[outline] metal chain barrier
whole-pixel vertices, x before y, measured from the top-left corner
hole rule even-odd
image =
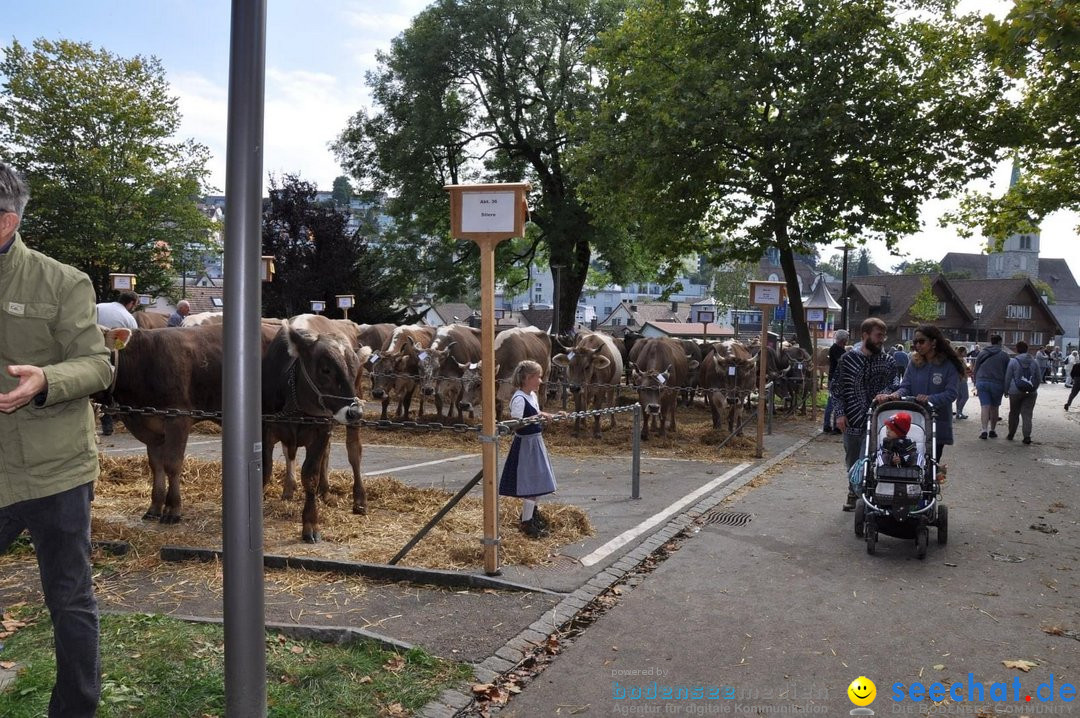
[[[522,427],[538,424],[552,423],[596,416],[601,416],[635,412],[639,406],[638,404],[625,406],[609,407],[599,409],[573,412],[558,415],[554,415],[550,418],[546,418],[539,415],[523,419],[506,420],[496,424],[496,432],[502,437],[510,434]]]

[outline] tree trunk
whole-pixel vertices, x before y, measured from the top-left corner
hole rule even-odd
[[[808,326],[806,322],[793,252],[791,250],[786,226],[781,226],[776,229],[777,244],[780,251],[780,263],[784,273],[788,298],[788,313],[795,329],[799,344],[813,355],[814,349],[812,345]]]

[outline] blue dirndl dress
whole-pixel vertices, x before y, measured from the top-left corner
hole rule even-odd
[[[499,487],[499,494],[504,496],[527,497],[546,495],[557,490],[556,482],[542,435],[543,426],[539,423],[517,429],[502,471]],[[510,408],[511,415],[515,418],[527,418],[540,414],[535,395],[518,390],[511,399]],[[517,416],[516,408],[523,403],[521,415]]]

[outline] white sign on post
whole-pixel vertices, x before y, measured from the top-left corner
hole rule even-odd
[[[461,229],[465,232],[513,232],[515,228],[515,212],[516,192],[463,192],[461,196]]]
[[[760,284],[753,284],[754,291],[752,303],[760,305],[778,305],[782,303],[781,287],[776,285]]]
[[[809,322],[823,322],[825,319],[824,313],[825,313],[824,309],[817,308],[808,308],[806,311],[806,320]]]

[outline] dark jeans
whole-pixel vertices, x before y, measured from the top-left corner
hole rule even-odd
[[[1080,390],[1080,379],[1074,378],[1070,393],[1065,405],[1071,405],[1073,400],[1077,395]]]
[[[97,603],[93,591],[90,560],[90,505],[93,495],[93,482],[55,495],[21,502],[0,509],[0,552],[4,552],[23,530],[28,530],[36,552],[42,589],[53,623],[57,679],[52,692],[49,709],[50,718],[91,718],[95,715],[100,693],[99,619]]]

